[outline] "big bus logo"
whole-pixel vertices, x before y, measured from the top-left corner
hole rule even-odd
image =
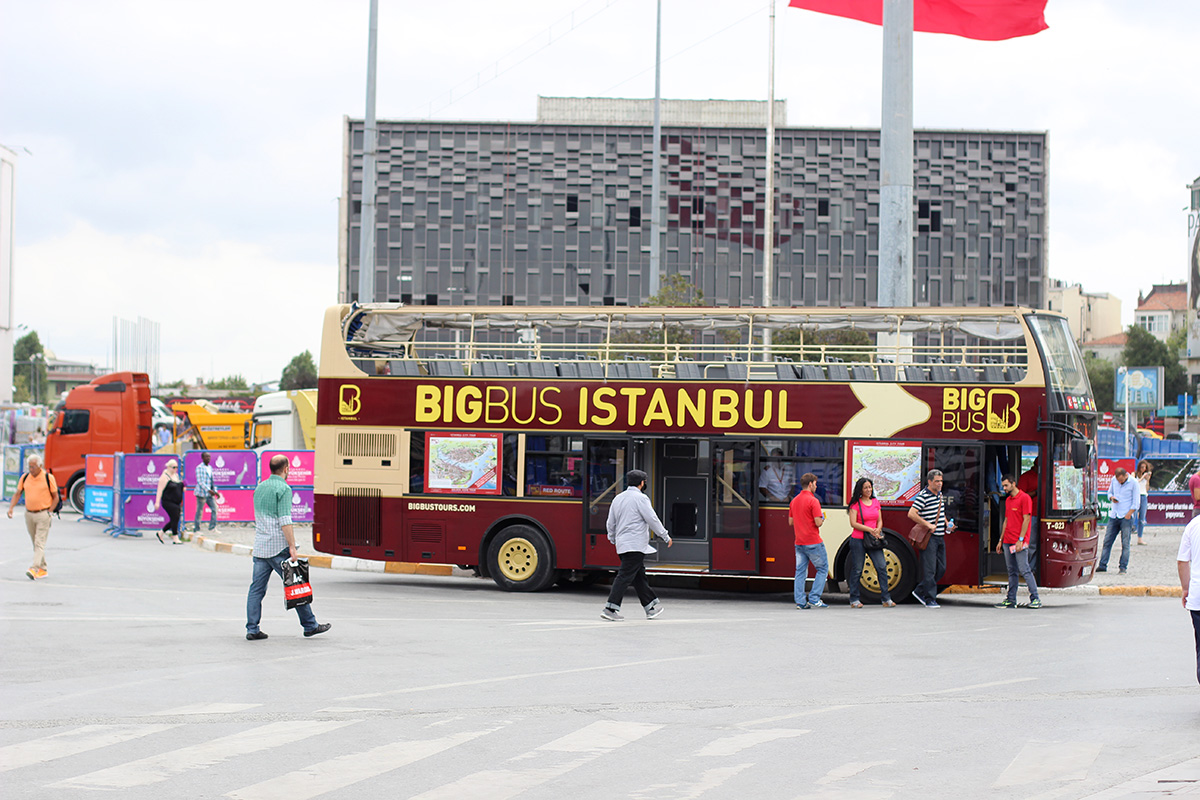
[[[339,403],[339,413],[343,416],[356,416],[361,409],[360,390],[356,385],[342,385],[340,388]]]
[[[942,432],[967,433],[1009,433],[1017,429],[1021,419],[1019,409],[1020,396],[1012,389],[946,388],[943,392]]]

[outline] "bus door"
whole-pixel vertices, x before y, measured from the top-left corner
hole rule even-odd
[[[984,448],[982,444],[958,445],[929,443],[925,445],[925,470],[938,469],[944,474],[943,493],[948,497],[947,516],[955,521],[955,531],[945,539],[947,567],[941,585],[958,584],[977,585],[981,582],[986,565],[984,549],[989,538],[990,516],[984,483]]]
[[[755,477],[758,473],[756,462],[758,447],[756,442],[713,439],[711,443],[712,452],[713,516],[710,551],[712,572],[758,574],[758,491]]]
[[[645,557],[648,564],[700,565],[707,568],[710,563],[709,531],[710,527],[710,442],[706,439],[660,439],[653,442],[655,453],[651,479],[656,481],[652,495],[656,511],[673,539],[670,549],[657,542],[658,553]]]
[[[607,524],[609,507],[617,495],[624,490],[624,477],[626,472],[633,467],[632,441],[627,438],[589,438],[584,441],[583,533],[584,537],[584,566],[614,568],[621,566],[614,545],[607,540]]]

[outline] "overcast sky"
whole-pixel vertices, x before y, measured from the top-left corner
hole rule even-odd
[[[318,354],[322,310],[336,299],[342,117],[364,115],[368,0],[37,0],[0,0],[0,143],[18,152],[15,315],[61,358],[107,364],[113,315],[161,323],[163,380],[243,374],[251,382],[276,380],[290,358],[307,348]],[[915,34],[914,116],[917,128],[1049,131],[1049,275],[1121,297],[1126,323],[1151,283],[1186,280],[1186,185],[1200,174],[1200,95],[1195,58],[1200,2],[1187,0],[1049,0],[1046,32],[1007,42],[976,42],[943,35]],[[433,4],[380,0],[377,115],[382,119],[532,120],[538,96],[653,96],[654,0],[460,0]],[[793,9],[778,0],[776,97],[787,100],[791,126],[879,127],[882,36],[874,26]],[[766,99],[767,2],[663,0],[663,96],[672,98]]]

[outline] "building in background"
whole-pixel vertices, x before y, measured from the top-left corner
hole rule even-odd
[[[46,364],[47,378],[52,404],[63,393],[68,391],[76,386],[88,383],[96,377],[107,372],[90,363],[70,361],[58,358],[52,350],[44,349],[44,355]]]
[[[640,305],[649,294],[652,103],[644,100],[540,98],[537,122],[379,122],[375,300],[434,305]],[[914,304],[920,306],[1046,305],[1047,135],[1041,132],[918,131],[915,135]],[[765,101],[664,101],[662,274],[681,274],[711,305],[750,306],[763,303]],[[789,306],[870,306],[878,300],[879,130],[790,128],[778,111],[774,304]],[[357,300],[363,122],[346,119],[344,134],[343,187],[340,216],[339,291],[342,302]]]
[[[1115,364],[1120,364],[1128,336],[1124,331],[1103,338],[1085,341],[1081,345],[1081,350],[1085,355],[1089,353],[1095,356],[1109,361]]]
[[[1095,293],[1085,292],[1080,284],[1068,284],[1064,281],[1050,279],[1047,292],[1047,308],[1065,314],[1076,341],[1080,343],[1109,338],[1123,331],[1121,321],[1121,300],[1110,293]]]
[[[13,399],[13,364],[14,336],[13,273],[15,222],[15,183],[16,153],[0,145],[0,291],[3,295],[0,299],[0,403],[11,403]]]
[[[1165,342],[1173,332],[1187,327],[1188,287],[1186,283],[1153,285],[1150,293],[1144,296],[1140,292],[1136,310],[1134,324],[1150,332],[1157,338]]]

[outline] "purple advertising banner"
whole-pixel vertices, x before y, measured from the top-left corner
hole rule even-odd
[[[123,489],[128,490],[138,490],[152,492],[156,492],[159,479],[168,461],[174,460],[178,462],[178,457],[171,454],[125,454],[123,464]]]
[[[218,487],[231,486],[256,486],[257,454],[253,451],[244,451],[236,450],[230,451],[214,450],[209,452],[214,485]],[[185,482],[188,487],[194,487],[196,483],[196,470],[201,463],[201,451],[192,450],[186,453],[184,458]]]
[[[1157,493],[1152,491],[1148,494],[1147,501],[1146,525],[1159,526],[1165,525],[1176,526],[1184,526],[1191,520],[1193,506],[1190,498],[1187,494],[1171,493]]]
[[[264,450],[260,457],[260,479],[265,480],[270,474],[270,459],[276,455],[283,455],[289,458],[290,469],[286,480],[289,485],[296,486],[314,486],[315,456],[314,451],[302,451]]]
[[[293,489],[292,506],[292,519],[294,523],[311,523],[314,518],[314,489]]]
[[[123,527],[130,530],[143,529],[161,529],[168,521],[168,515],[160,508],[155,507],[155,496],[151,494],[138,494],[124,496],[123,521]]]

